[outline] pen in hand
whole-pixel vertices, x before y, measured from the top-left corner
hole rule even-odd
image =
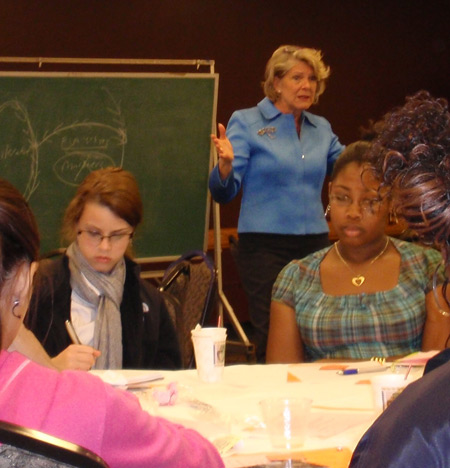
[[[382,366],[381,365],[378,367],[372,367],[350,368],[338,371],[337,374],[342,375],[350,375],[366,373],[381,372],[382,372],[388,369],[388,367]]]
[[[65,323],[66,329],[74,345],[75,344],[82,344],[78,337],[72,324],[70,321],[71,320],[66,320]]]

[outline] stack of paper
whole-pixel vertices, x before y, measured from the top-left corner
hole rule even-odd
[[[417,366],[425,366],[429,359],[430,359],[441,351],[433,350],[431,351],[423,352],[421,351],[412,353],[406,356],[395,361],[394,364]]]

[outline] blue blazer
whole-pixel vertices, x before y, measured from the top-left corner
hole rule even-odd
[[[234,112],[227,126],[227,135],[233,147],[235,158],[233,162],[233,171],[225,181],[221,181],[217,165],[210,174],[209,187],[214,200],[220,203],[227,203],[237,195],[242,185],[243,192],[238,227],[238,233],[248,232],[303,235],[329,232],[324,216],[321,195],[325,175],[331,173],[335,161],[344,148],[332,130],[328,120],[305,111],[302,115],[300,138],[298,137],[293,114],[282,114],[269,99],[265,98],[255,107]]]

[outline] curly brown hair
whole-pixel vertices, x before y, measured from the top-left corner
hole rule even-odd
[[[371,161],[384,180],[384,184],[390,186],[394,207],[398,214],[402,215],[412,230],[416,232],[421,241],[440,248],[447,265],[450,260],[449,238],[450,234],[450,116],[447,102],[444,98],[435,99],[426,91],[420,91],[414,95],[406,98],[406,104],[387,113],[378,125],[378,137],[374,140],[370,153]]]
[[[386,114],[376,126],[378,135],[374,141],[370,153],[371,162],[383,180],[383,185],[389,187],[394,210],[401,215],[423,243],[434,246],[441,251],[445,268],[445,278],[443,286],[443,296],[450,307],[447,291],[449,286],[450,256],[450,117],[447,100],[440,98],[433,98],[428,91],[420,91],[414,95],[406,98],[406,103]],[[437,274],[434,274],[434,290],[436,293],[436,282]]]

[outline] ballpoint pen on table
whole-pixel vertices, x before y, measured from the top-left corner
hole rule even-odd
[[[337,374],[342,375],[350,375],[366,373],[381,372],[385,371],[390,367],[379,365],[381,366],[377,367],[372,366],[370,367],[350,368],[338,371]]]
[[[75,344],[81,344],[81,341],[80,341],[70,320],[66,320],[65,323],[66,329],[74,345]]]

